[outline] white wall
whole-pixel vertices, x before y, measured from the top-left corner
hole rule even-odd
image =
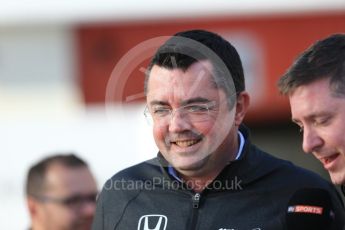
[[[0,167],[0,215],[2,220],[0,224],[0,229],[23,229],[28,226],[28,218],[26,210],[23,189],[26,174],[28,169],[31,164],[50,153],[69,151],[75,152],[87,161],[92,169],[99,183],[99,187],[112,175],[121,169],[141,161],[155,156],[156,150],[155,146],[150,134],[150,127],[148,127],[142,115],[142,105],[137,108],[128,108],[123,117],[121,111],[116,111],[110,117],[104,115],[104,112],[95,110],[82,116],[70,118],[60,119],[46,117],[42,118],[17,119],[0,123],[0,139],[2,143],[0,147],[1,156]]]
[[[148,0],[144,1],[132,0],[123,1],[113,0],[100,1],[92,0],[48,0],[0,0],[0,25],[19,24],[40,24],[53,23],[66,24],[104,20],[115,21],[127,20],[158,19],[175,17],[192,17],[212,15],[223,15],[232,16],[243,15],[264,14],[301,13],[299,12],[327,11],[340,10],[345,8],[345,1],[341,0],[284,0],[280,1],[272,0],[243,0],[239,1],[213,0],[191,0],[187,1],[171,0],[159,1],[161,0]]]
[[[106,111],[100,108],[94,107],[85,108],[81,101],[81,94],[75,78],[75,67],[74,40],[72,31],[66,26],[45,26],[17,27],[0,28],[0,165],[0,214],[1,218],[0,229],[12,230],[19,229],[25,229],[29,224],[24,195],[24,187],[25,177],[29,166],[48,154],[70,151],[76,152],[89,163],[101,187],[105,180],[121,169],[154,156],[156,151],[149,129],[142,114],[143,104],[127,108],[113,108]]]

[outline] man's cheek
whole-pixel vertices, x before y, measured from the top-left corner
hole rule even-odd
[[[153,135],[156,143],[159,147],[163,145],[164,143],[165,145],[165,137],[166,133],[160,128],[155,127],[153,130]]]

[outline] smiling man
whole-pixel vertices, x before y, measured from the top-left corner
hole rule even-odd
[[[329,173],[333,183],[341,185],[345,185],[345,34],[335,34],[317,42],[312,46],[300,55],[284,76],[280,80],[278,84],[280,91],[289,98],[291,109],[292,119],[300,128],[303,133],[303,150],[307,153],[311,153],[322,163],[324,167]]]
[[[157,157],[124,170],[118,173],[107,181],[99,197],[93,226],[93,230],[133,230],[168,230],[177,229],[182,230],[199,229],[203,230],[218,229],[269,229],[280,230],[284,229],[284,216],[290,196],[299,188],[312,186],[327,189],[337,204],[335,210],[336,215],[335,224],[340,227],[344,222],[344,214],[336,193],[331,185],[316,175],[270,155],[251,144],[249,131],[242,123],[249,105],[249,96],[245,89],[243,70],[240,58],[235,48],[227,41],[218,35],[207,31],[194,30],[177,33],[157,50],[148,67],[145,83],[146,105],[144,114],[153,126],[153,135],[159,151]]]
[[[197,191],[202,191],[207,185],[207,181],[212,181],[228,163],[235,159],[238,147],[237,138],[237,129],[235,124],[240,124],[248,107],[249,97],[246,92],[240,93],[237,100],[237,114],[230,110],[226,93],[213,85],[212,68],[212,64],[208,59],[191,64],[187,70],[177,68],[169,70],[164,67],[154,65],[151,70],[147,92],[147,116],[152,116],[154,125],[153,132],[155,141],[163,156],[181,175],[184,180],[193,183],[198,182],[198,188],[192,187]]]

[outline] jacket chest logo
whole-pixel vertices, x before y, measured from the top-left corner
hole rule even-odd
[[[149,215],[145,215],[140,217],[137,230],[166,230],[168,220],[166,216],[157,214],[153,214]]]

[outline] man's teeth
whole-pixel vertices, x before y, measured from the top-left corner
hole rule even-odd
[[[181,147],[187,147],[195,144],[199,141],[195,140],[188,140],[184,141],[176,141],[175,144]]]

